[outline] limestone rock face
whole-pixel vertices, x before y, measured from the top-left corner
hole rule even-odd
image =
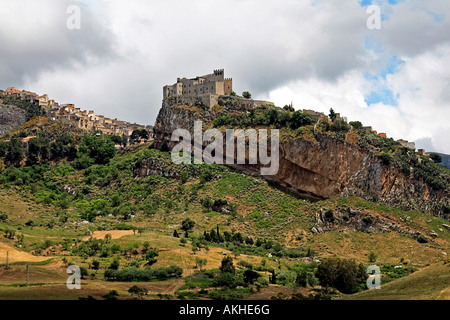
[[[26,112],[18,107],[0,104],[0,136],[17,127],[22,125],[26,123],[27,118],[26,117]]]
[[[314,140],[299,137],[280,141],[280,167],[278,173],[273,176],[264,176],[265,179],[274,181],[300,194],[310,198],[322,199],[353,195],[357,195],[370,200],[375,199],[381,203],[409,210],[418,210],[449,219],[449,215],[442,210],[443,205],[450,206],[450,199],[448,190],[435,190],[420,178],[404,174],[397,166],[383,164],[382,160],[370,150],[364,149],[354,144],[338,139],[326,134],[317,134]],[[158,149],[165,141],[170,149],[176,144],[170,141],[173,131],[180,128],[188,130],[192,134],[195,120],[211,123],[215,116],[213,112],[185,106],[163,106],[158,116],[154,130],[155,136],[155,145]],[[252,175],[258,175],[260,171],[257,165],[232,165],[237,169]]]

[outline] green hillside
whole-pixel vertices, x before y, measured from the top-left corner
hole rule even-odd
[[[374,263],[385,267],[387,277],[392,281],[443,259],[443,252],[448,250],[450,232],[441,226],[447,221],[416,212],[402,211],[355,197],[309,202],[288,193],[282,187],[258,178],[251,177],[223,166],[192,165],[176,166],[171,162],[170,153],[153,149],[151,144],[131,146],[111,154],[101,146],[110,139],[99,137],[92,140],[81,140],[83,153],[28,166],[5,168],[0,178],[1,217],[0,229],[3,235],[1,242],[17,255],[15,271],[19,273],[20,263],[43,257],[46,264],[33,266],[38,270],[52,270],[31,289],[21,288],[17,275],[10,274],[11,281],[0,286],[0,296],[26,295],[34,290],[44,294],[49,287],[45,283],[61,286],[65,265],[75,263],[86,269],[86,286],[101,286],[105,289],[89,291],[98,298],[116,288],[121,288],[123,298],[131,298],[127,290],[135,283],[155,293],[148,298],[156,298],[161,291],[173,298],[243,299],[264,290],[303,287],[307,294],[316,292],[319,284],[315,274],[319,262],[334,256],[352,260],[364,267]],[[400,232],[367,232],[355,230],[353,226],[345,223],[346,212],[353,211],[378,219],[388,219],[420,233],[430,240],[423,243],[413,236]],[[311,233],[318,212],[330,212],[334,214],[333,230],[318,234]],[[212,280],[222,272],[218,269],[225,254],[232,256],[237,270],[234,279]],[[251,285],[244,280],[245,270],[253,270],[260,279]],[[108,162],[96,157],[94,150],[101,150],[111,157]],[[118,257],[120,272],[110,271],[110,266]],[[240,284],[244,287],[225,294],[220,288],[235,287]],[[404,273],[393,272],[393,266],[399,264],[403,267]],[[172,266],[181,267],[180,274],[171,274]],[[205,279],[192,280],[191,276],[199,272]],[[193,221],[192,228],[184,228],[186,220]],[[278,284],[269,284],[274,273]],[[157,254],[151,258],[147,255],[154,249]],[[111,240],[105,239],[106,234],[114,235]],[[357,290],[365,290],[362,281]],[[81,298],[68,294],[67,299]],[[153,259],[150,270],[145,266]],[[70,153],[70,147],[62,150]]]

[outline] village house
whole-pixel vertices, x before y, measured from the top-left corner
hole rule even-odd
[[[133,124],[123,121],[113,120],[101,115],[96,115],[94,111],[87,111],[76,108],[74,104],[67,104],[59,105],[55,100],[51,100],[47,94],[40,96],[36,93],[24,90],[20,91],[13,87],[10,87],[5,91],[1,90],[0,94],[6,96],[29,101],[38,105],[45,110],[48,117],[55,121],[73,124],[74,127],[88,131],[100,131],[104,134],[121,136],[122,135],[130,136],[134,130],[139,130],[146,129],[146,127],[135,123]]]

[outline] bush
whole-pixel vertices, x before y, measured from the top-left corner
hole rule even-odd
[[[228,256],[223,258],[221,263],[220,270],[223,273],[229,273],[234,274],[235,272],[235,268],[233,262],[233,260],[231,256]]]
[[[325,219],[330,222],[333,222],[335,220],[333,212],[330,208],[329,210],[326,211],[325,215]]]
[[[289,124],[290,128],[294,130],[304,126],[311,125],[315,122],[314,121],[308,114],[303,113],[299,111],[296,111],[292,116],[289,122]]]
[[[431,152],[430,157],[434,162],[439,164],[442,163],[442,156],[438,154],[434,153],[432,153]]]
[[[334,132],[339,133],[343,132],[344,133],[349,131],[350,129],[350,127],[346,121],[342,119],[338,119],[334,121],[330,127],[330,130]]]
[[[281,271],[277,273],[276,274],[277,283],[280,283],[284,285],[292,284],[295,282],[297,275],[295,272],[289,271]]]
[[[422,235],[420,235],[417,240],[419,243],[428,243],[428,241],[426,237]]]
[[[383,163],[383,164],[388,165],[390,164],[392,158],[390,154],[386,153],[382,153],[380,157]]]
[[[8,219],[8,215],[6,213],[2,212],[0,214],[0,221],[6,221]]]
[[[121,270],[117,270],[107,269],[104,274],[105,278],[110,281],[133,282],[146,282],[150,281],[154,279],[165,280],[171,278],[178,278],[182,276],[183,270],[179,266],[173,265],[169,267],[162,267],[154,269],[147,267],[141,270],[135,267],[128,267]]]
[[[373,221],[373,220],[372,216],[365,216],[362,220],[363,222],[367,224],[371,224]]]
[[[352,260],[341,259],[337,258],[328,258],[319,265],[317,270],[316,275],[319,280],[321,285],[327,289],[331,287],[335,288],[341,292],[346,293],[353,293],[357,291],[359,286],[366,281],[366,270],[362,264],[356,264],[356,262]]]
[[[182,222],[182,230],[186,231],[187,232],[193,229],[195,225],[195,222],[188,218],[186,219]]]
[[[354,121],[349,123],[355,130],[359,130],[363,128],[363,126],[361,122],[359,121]]]
[[[215,287],[227,287],[232,289],[237,287],[235,286],[237,286],[235,278],[233,273],[221,273],[215,280],[214,278],[213,285]]]

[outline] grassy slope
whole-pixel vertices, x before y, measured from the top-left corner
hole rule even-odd
[[[343,299],[360,300],[434,300],[439,299],[448,300],[450,297],[450,263],[444,263],[440,263],[434,264],[410,275],[389,283],[381,285],[381,289],[367,291],[343,297]]]
[[[197,223],[193,233],[200,233],[220,225],[222,231],[233,229],[251,237],[271,239],[289,247],[305,250],[310,247],[316,251],[319,257],[334,255],[354,259],[368,264],[367,254],[372,251],[378,255],[377,264],[398,263],[401,258],[408,260],[410,264],[419,267],[441,260],[441,252],[449,249],[450,232],[439,227],[445,221],[416,212],[408,212],[365,201],[359,198],[343,198],[310,203],[286,194],[263,180],[252,178],[224,167],[214,167],[215,178],[199,187],[199,174],[192,174],[186,183],[173,179],[155,177],[135,178],[128,167],[141,158],[157,159],[167,169],[173,168],[169,155],[155,150],[147,150],[147,146],[130,148],[116,157],[107,168],[122,168],[118,177],[106,186],[100,186],[95,181],[89,184],[90,195],[77,199],[72,199],[72,204],[78,206],[62,209],[52,204],[36,203],[36,190],[13,186],[0,190],[0,210],[8,214],[9,220],[0,224],[0,229],[10,228],[21,229],[25,237],[23,250],[30,251],[47,239],[56,244],[66,238],[82,238],[86,236],[87,227],[74,228],[74,223],[81,221],[79,214],[84,207],[104,198],[110,204],[112,193],[121,193],[124,202],[141,204],[147,199],[160,200],[154,214],[149,215],[143,210],[138,210],[136,217],[125,223],[145,229],[143,233],[112,240],[122,246],[141,245],[146,240],[161,251],[155,267],[175,264],[183,266],[185,276],[195,270],[195,257],[208,259],[207,269],[217,268],[226,249],[211,246],[210,251],[202,250],[194,255],[189,244],[181,247],[178,239],[171,237],[171,226],[180,225],[182,220],[189,217]],[[358,232],[345,234],[336,232],[316,235],[309,232],[315,221],[315,213],[322,208],[353,208],[383,215],[427,234],[433,231],[439,235],[434,243],[421,244],[409,237],[394,233],[382,234],[371,234]],[[73,172],[53,168],[44,174],[46,179],[60,188],[67,185],[77,189],[87,185],[85,172]],[[44,250],[41,254],[47,259],[53,257],[60,263],[50,265],[54,267],[35,266],[36,270],[50,268],[54,274],[45,279],[37,277],[38,282],[64,283],[60,264],[63,254],[55,244],[53,250]],[[238,215],[233,216],[205,210],[199,201],[207,196],[216,199],[225,199],[236,206]],[[82,295],[91,294],[98,297],[117,287],[123,288],[123,295],[132,284],[107,283],[98,276],[92,280],[85,280],[89,290]],[[92,230],[99,229],[112,230],[120,217],[99,217],[88,227]],[[36,289],[0,286],[0,297],[12,297],[30,293],[32,298]],[[160,292],[172,293],[183,283],[172,280],[161,284]],[[23,283],[23,271],[12,269],[8,284]],[[263,257],[240,255],[235,261],[244,260],[259,266]],[[88,267],[92,258],[67,257],[71,262]],[[299,259],[281,258],[280,270],[285,270]],[[156,294],[159,282],[144,284]],[[31,219],[38,224],[33,228],[24,227],[24,223]],[[57,218],[62,215],[68,215],[68,221],[62,224]],[[103,268],[110,264],[110,258],[100,259]],[[266,258],[268,265],[277,266],[274,258]],[[63,290],[69,299],[80,296]],[[14,241],[2,238],[3,243],[12,246]],[[52,219],[56,223],[52,229],[46,226]],[[439,269],[430,268],[430,274]],[[431,288],[441,288],[430,283]],[[45,291],[49,288],[40,286]]]

